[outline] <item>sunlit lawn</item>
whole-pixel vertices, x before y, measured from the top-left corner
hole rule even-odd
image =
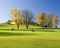
[[[27,28],[26,30],[25,25],[20,25],[20,29],[18,30],[17,31],[16,25],[7,25],[7,24],[3,26],[0,26],[0,48],[60,48],[60,29],[50,29],[46,28],[48,29],[44,28],[44,29],[36,26],[30,25],[28,30]],[[15,30],[13,31],[10,30],[13,28],[15,28]],[[35,32],[32,32],[31,29],[33,28]]]

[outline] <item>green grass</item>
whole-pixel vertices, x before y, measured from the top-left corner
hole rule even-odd
[[[41,28],[36,26],[30,25],[28,30],[27,28],[26,30],[25,25],[20,25],[20,29],[19,30],[15,27],[17,26],[15,25],[1,24],[3,25],[0,25],[0,48],[60,48],[60,29],[56,29],[46,28]],[[15,28],[15,30],[13,31],[11,31],[11,28]],[[35,32],[32,32],[31,29],[33,28]]]

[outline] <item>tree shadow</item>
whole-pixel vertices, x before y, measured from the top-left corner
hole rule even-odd
[[[12,30],[12,28],[10,29],[0,29],[0,30],[7,31],[32,31],[31,29],[35,30],[34,31],[45,32],[57,32],[55,30],[56,28],[31,28],[25,29],[27,28],[21,29],[16,29]],[[56,29],[60,30],[60,28],[58,28]]]
[[[6,25],[0,24],[0,27],[6,27]]]
[[[16,33],[4,32],[0,32],[0,36],[19,36],[30,35],[34,35],[36,34],[28,33]]]
[[[34,31],[45,32],[55,32],[55,30],[53,29],[45,29],[33,28]],[[13,29],[15,30],[9,29],[0,29],[0,30],[7,31],[32,31],[32,29]]]
[[[54,28],[32,28],[36,31],[45,32],[56,32],[54,30],[56,29]]]

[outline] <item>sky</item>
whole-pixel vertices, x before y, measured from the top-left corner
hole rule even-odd
[[[9,10],[12,8],[24,9],[28,9],[32,11],[34,13],[34,17],[36,17],[36,15],[40,12],[45,12],[47,15],[47,13],[51,13],[56,14],[60,19],[60,0],[0,0],[0,23],[1,23],[5,22],[9,20],[11,16]]]

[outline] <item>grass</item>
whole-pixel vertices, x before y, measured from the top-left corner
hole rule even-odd
[[[22,32],[19,32],[22,34],[19,34],[19,37],[17,34],[13,33],[15,35],[11,35],[10,33],[10,36],[8,32],[8,35],[2,36],[0,36],[0,48],[60,48],[60,36],[59,38],[60,34],[58,31],[58,33],[54,32],[48,32],[50,33],[46,32],[42,32],[38,33],[40,32],[34,33],[32,33],[28,32],[30,33],[26,32],[26,34],[24,31],[24,36]],[[28,34],[30,35],[27,35]]]
[[[20,29],[18,30],[17,31],[16,25],[14,25],[2,24],[2,26],[0,26],[0,48],[60,48],[60,29],[53,29],[49,28],[51,29],[47,28],[41,28],[36,26],[30,25],[28,30],[27,28],[26,30],[25,25],[20,25]],[[15,30],[13,31],[11,31],[11,27],[12,29],[14,26]],[[31,31],[32,28],[36,31],[34,32]]]

